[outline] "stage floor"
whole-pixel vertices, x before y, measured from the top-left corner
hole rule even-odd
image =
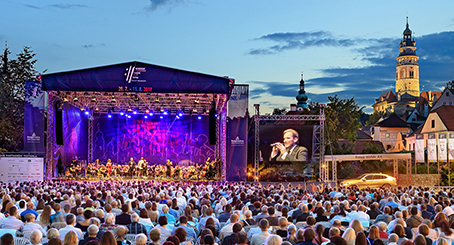
[[[194,178],[189,179],[173,178],[162,177],[158,178],[150,177],[80,177],[78,178],[68,177],[64,176],[66,177],[55,177],[51,179],[53,180],[68,181],[90,181],[94,182],[103,181],[148,181],[169,182],[223,182],[219,179],[206,179],[202,178],[198,179]]]

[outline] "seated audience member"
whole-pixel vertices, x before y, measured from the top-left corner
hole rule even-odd
[[[328,242],[329,240],[323,236],[325,229],[324,225],[320,224],[319,224],[317,225],[316,226],[316,230],[315,228],[316,235],[313,242],[319,245],[320,245],[325,242]]]
[[[40,225],[37,223],[35,223],[35,216],[31,213],[29,213],[25,215],[25,217],[26,223],[18,230],[22,232],[29,231],[39,230],[44,234],[46,233],[44,228]]]
[[[187,237],[186,241],[194,242],[197,240],[197,236],[195,231],[194,228],[190,227],[187,225],[188,221],[186,216],[182,215],[184,216],[180,216],[179,221],[180,225],[178,226],[181,227],[185,229],[187,233]],[[177,228],[176,226],[172,232],[174,235]]]
[[[23,226],[23,222],[20,220],[16,218],[18,214],[16,206],[11,206],[13,207],[10,207],[8,212],[9,214],[9,216],[1,221],[0,226],[1,229],[14,229],[18,230]]]
[[[84,239],[79,242],[79,245],[84,245],[90,241],[94,240],[99,242],[100,241],[98,237],[97,236],[99,229],[96,225],[93,224],[89,226],[87,230],[88,237]]]
[[[283,241],[282,237],[281,237],[277,235],[269,235],[265,240],[264,245],[281,245],[281,244]]]
[[[147,232],[146,228],[143,224],[139,223],[139,216],[137,213],[133,213],[135,214],[131,215],[131,224],[127,225],[128,231],[129,229],[129,234],[141,234],[139,233],[147,234]]]
[[[418,233],[422,235],[423,235],[424,239],[425,237],[426,243],[427,245],[431,245],[433,242],[433,240],[432,239],[428,237],[429,233],[429,227],[425,224],[421,224],[418,228]]]
[[[160,230],[161,235],[159,236],[161,237],[159,242],[162,244],[164,243],[169,236],[171,236],[171,229],[170,231],[167,227],[167,217],[165,216],[159,216],[158,221],[159,226],[155,226]]]
[[[88,227],[90,224],[90,220],[93,216],[93,212],[89,209],[86,209],[84,212],[84,220],[80,222],[78,222],[75,226],[75,227],[80,229],[84,232],[86,232]]]
[[[42,240],[43,234],[40,230],[36,230],[34,231],[30,234],[30,238],[29,239],[31,244],[34,245],[38,245],[38,244],[40,245]]]
[[[77,238],[83,239],[81,229],[74,227],[75,223],[75,216],[72,214],[68,214],[66,217],[66,227],[63,228],[59,230],[60,238],[63,242],[64,243],[66,235],[68,232],[73,231],[77,236]]]
[[[149,234],[149,237],[151,240],[152,241],[151,244],[156,245],[160,245],[159,241],[160,239],[160,229],[156,228],[155,228],[151,229],[151,230]]]
[[[129,225],[131,222],[131,215],[127,212],[129,212],[129,206],[127,204],[123,204],[121,209],[122,213],[121,214],[116,216],[115,221],[117,225]]]
[[[135,238],[135,245],[145,245],[147,241],[147,236],[145,234],[141,233],[142,234],[137,234]]]
[[[284,239],[287,238],[288,235],[287,230],[288,222],[287,218],[284,217],[280,217],[279,220],[279,225],[277,229],[275,230],[275,234],[276,234],[280,236]]]
[[[117,236],[116,241],[117,241],[117,245],[130,245],[130,242],[125,240],[125,236],[128,232],[128,231],[127,227],[120,225],[121,226],[117,226],[116,231]]]
[[[239,234],[242,230],[242,225],[239,223],[235,223],[232,228],[232,234],[229,235],[224,238],[222,242],[222,245],[234,245],[238,243],[239,243]]]
[[[64,237],[63,241],[63,245],[77,245],[78,243],[78,236],[75,232],[71,230],[72,231],[67,232]]]
[[[10,233],[6,233],[0,237],[0,244],[3,245],[14,245],[14,238]]]
[[[269,224],[269,223],[267,219],[264,218],[260,220],[259,225],[261,232],[252,236],[251,243],[251,245],[264,245],[266,237],[267,237],[271,234],[268,232]]]
[[[100,244],[107,245],[117,245],[117,243],[116,239],[114,235],[111,231],[107,231],[101,236],[100,243]],[[144,245],[146,243],[144,243],[140,245]]]

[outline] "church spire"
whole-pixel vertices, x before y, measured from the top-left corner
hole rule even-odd
[[[307,100],[308,100],[308,96],[306,95],[305,88],[305,83],[303,79],[303,73],[301,73],[300,88],[300,89],[297,96],[296,95],[296,99],[298,102],[296,106],[297,110],[299,110],[308,109]]]

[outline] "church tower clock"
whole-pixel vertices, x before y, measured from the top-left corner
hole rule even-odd
[[[419,58],[416,54],[416,50],[415,41],[412,36],[412,32],[409,28],[408,17],[407,18],[406,29],[404,30],[402,39],[400,43],[399,52],[400,50],[399,56],[395,59],[397,60],[396,71],[396,91],[397,99],[400,100],[403,98],[420,97],[419,84],[419,66],[418,62]]]

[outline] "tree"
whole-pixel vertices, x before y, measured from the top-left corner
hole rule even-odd
[[[285,115],[286,113],[286,108],[281,108],[283,109],[277,108],[275,108],[272,113],[272,115]]]
[[[35,88],[25,89],[25,81],[36,80],[36,76],[38,72],[35,67],[36,59],[34,58],[36,54],[34,54],[30,47],[25,46],[21,52],[16,55],[16,59],[10,59],[9,56],[11,53],[8,47],[5,47],[3,54],[0,57],[2,61],[1,67],[0,82],[0,147],[1,147],[9,151],[18,151],[22,149],[23,145],[24,115],[24,104],[27,98],[33,95],[33,91],[40,88],[40,84],[36,83]]]
[[[355,142],[357,136],[356,131],[361,128],[361,124],[358,119],[363,112],[364,107],[360,107],[357,102],[353,98],[339,99],[336,94],[335,96],[328,96],[329,102],[328,106],[325,110],[325,118],[327,133],[325,137],[327,140],[327,147],[331,147],[333,154],[341,153],[345,154],[345,148],[338,145],[338,139],[344,139],[351,142]],[[331,151],[327,151],[327,153],[331,154]]]
[[[368,121],[366,122],[366,126],[372,126],[376,124],[380,118],[384,117],[389,116],[389,113],[388,113],[381,111],[382,112],[378,111],[380,112],[375,112],[371,114]]]

